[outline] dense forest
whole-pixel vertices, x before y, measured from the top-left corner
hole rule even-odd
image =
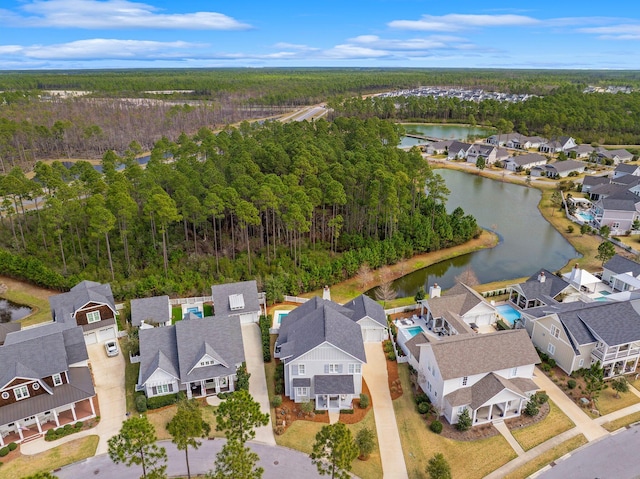
[[[421,253],[465,242],[480,233],[475,220],[458,208],[448,215],[445,208],[448,191],[441,177],[432,171],[416,149],[408,152],[396,148],[403,128],[379,119],[337,118],[333,121],[251,124],[245,122],[237,128],[228,128],[216,135],[205,127],[192,136],[183,134],[174,142],[164,138],[156,142],[145,170],[134,160],[138,145],[131,145],[124,157],[107,150],[101,161],[103,175],[83,160],[68,169],[59,162],[35,164],[35,177],[29,180],[18,166],[0,178],[3,217],[0,232],[0,260],[5,274],[26,278],[42,285],[63,289],[84,277],[111,282],[115,295],[120,299],[158,294],[182,295],[206,293],[211,284],[224,281],[256,278],[270,300],[331,284],[354,275],[362,264],[375,268]]]

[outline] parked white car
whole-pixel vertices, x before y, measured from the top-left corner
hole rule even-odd
[[[118,345],[116,340],[110,340],[106,342],[105,343],[105,348],[107,356],[111,357],[116,356],[117,356],[119,351],[118,349]]]

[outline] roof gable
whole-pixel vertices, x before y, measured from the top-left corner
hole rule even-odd
[[[258,295],[257,284],[255,280],[241,282],[220,284],[211,286],[212,298],[214,305],[215,316],[218,317],[243,314],[244,313],[250,313],[261,312]]]

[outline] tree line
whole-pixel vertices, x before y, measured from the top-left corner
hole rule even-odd
[[[12,266],[10,274],[38,281],[42,285],[64,289],[84,277],[111,282],[115,296],[122,299],[160,294],[178,295],[206,293],[213,283],[256,278],[271,300],[333,284],[354,275],[364,262],[374,269],[418,254],[462,243],[479,234],[476,220],[459,209],[447,214],[445,203],[449,192],[440,175],[431,170],[417,149],[407,152],[397,148],[402,128],[379,119],[337,118],[333,121],[249,124],[216,133],[202,127],[195,136],[181,135],[175,143],[163,138],[155,144],[145,169],[136,160],[137,145],[132,144],[123,157],[107,150],[100,163],[100,173],[90,163],[80,161],[67,169],[61,162],[38,163],[30,180],[18,167],[0,177],[0,194],[3,198],[0,243]]]

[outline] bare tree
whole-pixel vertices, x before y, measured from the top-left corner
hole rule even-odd
[[[471,266],[468,266],[461,274],[455,277],[456,282],[463,283],[468,286],[472,286],[480,284],[480,282],[476,274]]]
[[[367,263],[363,263],[358,270],[356,276],[359,282],[361,288],[363,289],[369,284],[373,281],[373,274],[368,264]]]

